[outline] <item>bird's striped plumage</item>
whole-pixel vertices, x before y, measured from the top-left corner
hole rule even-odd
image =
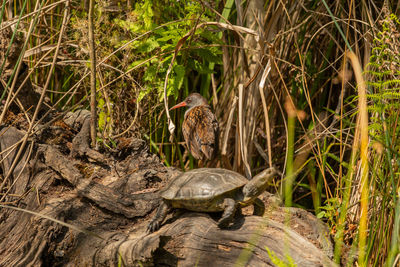
[[[195,159],[202,160],[206,159],[211,161],[216,155],[218,150],[219,138],[219,126],[216,117],[213,113],[205,98],[203,98],[199,93],[192,93],[183,101],[170,109],[186,106],[190,108],[185,112],[184,120],[182,126],[182,132],[188,149]]]

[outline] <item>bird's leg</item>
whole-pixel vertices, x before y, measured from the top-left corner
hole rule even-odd
[[[185,169],[189,169],[190,161],[191,160],[187,158],[189,158],[189,154],[187,149],[185,145],[185,148],[184,153],[182,157],[182,162],[186,162],[185,167]]]
[[[253,215],[262,216],[264,215],[265,210],[265,206],[261,199],[257,198],[256,198],[253,203],[254,208],[253,213]]]
[[[221,228],[227,227],[232,220],[234,216],[237,206],[237,204],[235,200],[230,198],[226,198],[224,201],[224,206],[225,208],[221,218],[218,222],[218,226]]]
[[[171,208],[168,204],[163,201],[158,208],[156,214],[152,220],[149,224],[147,228],[147,232],[153,232],[159,229],[161,224],[165,218]]]
[[[199,159],[197,165],[198,163],[198,168],[201,168],[205,166],[205,161],[203,159]]]

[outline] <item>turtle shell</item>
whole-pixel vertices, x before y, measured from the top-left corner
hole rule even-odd
[[[223,204],[224,197],[228,195],[236,200],[241,193],[241,189],[248,181],[247,179],[238,173],[229,170],[217,168],[199,168],[183,173],[170,182],[168,186],[160,192],[161,197],[170,202],[173,207],[180,208],[184,208],[196,211],[216,211],[223,210]]]

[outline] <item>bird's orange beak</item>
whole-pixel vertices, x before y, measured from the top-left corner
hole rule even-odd
[[[179,103],[176,105],[170,108],[169,110],[171,110],[181,107],[187,106],[186,102],[182,101],[184,102]]]

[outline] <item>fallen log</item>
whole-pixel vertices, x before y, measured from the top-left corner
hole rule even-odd
[[[118,149],[89,154],[79,149],[79,140],[86,140],[82,119],[78,124],[68,122],[60,123],[31,138],[31,149],[26,149],[8,180],[3,180],[14,159],[18,146],[13,147],[25,133],[14,127],[4,127],[0,133],[0,151],[11,151],[2,155],[1,169],[3,175],[0,181],[6,184],[3,194],[7,191],[0,209],[0,266],[189,266],[217,266],[221,263],[230,266],[273,266],[281,262],[294,263],[300,266],[334,266],[331,260],[332,248],[327,228],[311,214],[299,209],[281,207],[272,201],[273,196],[263,195],[268,208],[264,217],[248,215],[250,211],[244,210],[244,215],[238,215],[233,225],[227,229],[218,229],[216,222],[221,215],[180,211],[169,215],[159,231],[149,234],[144,231],[159,202],[157,191],[181,171],[163,166],[157,157],[149,152],[144,141],[137,139],[120,140]],[[36,215],[8,208],[4,208],[4,204],[34,212]],[[61,224],[49,219],[49,217],[65,222]]]

